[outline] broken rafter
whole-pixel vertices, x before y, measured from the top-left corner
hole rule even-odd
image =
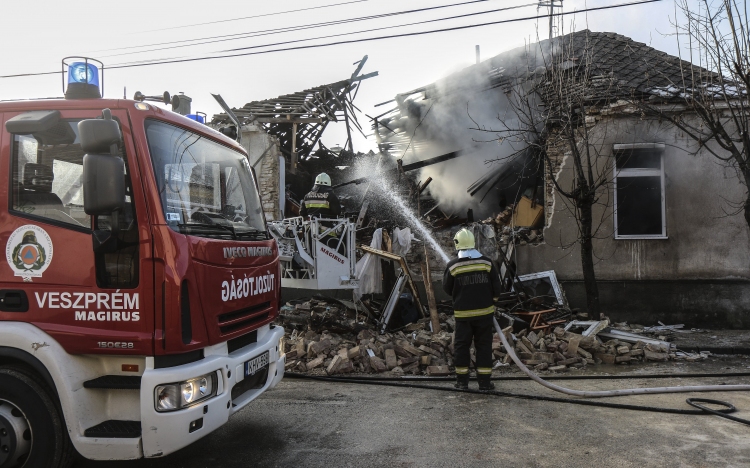
[[[402,166],[400,158],[398,161],[399,167],[399,171],[407,172],[449,160],[468,153],[460,151],[455,151],[437,157],[409,164],[403,165]],[[356,179],[334,186],[334,188],[352,184],[358,184],[369,179],[372,176],[367,176]]]
[[[279,138],[279,147],[285,155],[297,154],[300,160],[305,160],[314,149],[329,121],[347,121],[347,129],[350,122],[362,133],[362,128],[356,120],[351,102],[350,93],[358,89],[361,81],[378,75],[378,71],[362,75],[359,74],[367,60],[367,55],[361,60],[355,63],[359,65],[348,79],[261,101],[253,101],[234,111],[240,120],[245,123],[255,121],[262,125],[267,132]],[[213,124],[225,123],[229,120],[226,114],[218,114],[213,117]],[[351,135],[349,141],[351,147]]]

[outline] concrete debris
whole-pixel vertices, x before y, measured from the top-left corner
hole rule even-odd
[[[440,329],[436,334],[430,331],[430,318],[426,317],[397,331],[379,334],[374,323],[352,303],[319,296],[307,300],[290,302],[282,308],[279,321],[287,330],[284,346],[287,351],[286,371],[334,375],[350,373],[380,373],[389,372],[394,375],[450,375],[453,371],[453,334],[455,319],[445,313],[439,313]],[[552,331],[524,329],[514,334],[510,326],[504,331],[510,342],[514,343],[516,353],[523,363],[538,372],[559,372],[601,364],[614,365],[629,365],[653,361],[657,362],[678,359],[693,362],[707,357],[710,353],[687,353],[675,350],[670,343],[647,336],[644,327],[630,328],[631,332],[623,332],[624,324],[616,324],[620,329],[601,326],[609,324],[607,320],[599,322],[581,322],[556,327]],[[497,335],[492,345],[493,369],[510,367],[512,363]],[[586,336],[569,330],[589,331],[602,328],[601,332]]]
[[[350,373],[378,373],[389,372],[395,375],[450,375],[453,371],[453,331],[446,323],[448,316],[441,314],[441,331],[435,334],[430,331],[430,318],[419,320],[410,331],[402,330],[381,335],[372,327],[363,322],[355,322],[356,327],[362,328],[356,333],[340,333],[319,329],[320,321],[314,320],[316,309],[325,309],[329,314],[336,306],[319,299],[311,299],[308,324],[303,330],[289,330],[284,342],[287,353],[286,371],[334,375]],[[515,352],[524,364],[538,371],[560,372],[570,369],[580,369],[596,364],[626,365],[649,361],[666,361],[672,359],[684,359],[690,362],[705,358],[709,353],[696,354],[673,352],[668,343],[637,341],[633,343],[618,339],[603,340],[597,336],[584,336],[558,327],[548,334],[541,330],[514,334],[507,328],[507,334],[515,345]],[[492,344],[493,369],[508,367],[513,363],[496,335]],[[289,305],[282,310],[280,321],[287,324],[290,316],[295,324],[299,323],[299,308]],[[353,319],[340,318],[325,323],[332,324]],[[348,311],[349,316],[355,316],[355,311]]]
[[[285,347],[287,354],[286,371],[324,373],[332,375],[354,372],[361,373],[380,373],[389,371],[394,374],[408,374],[449,375],[452,371],[453,342],[451,320],[446,314],[440,314],[441,330],[437,333],[430,332],[430,318],[424,318],[397,332],[378,334],[374,325],[365,320],[367,316],[333,299],[319,297],[302,302],[303,307],[289,303],[280,310],[279,323],[286,327]],[[309,312],[299,313],[307,309],[309,304]]]

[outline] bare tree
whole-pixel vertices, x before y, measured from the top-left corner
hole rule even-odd
[[[589,108],[608,104],[614,95],[611,91],[612,81],[608,76],[596,76],[592,64],[592,50],[588,41],[588,30],[545,41],[528,48],[513,84],[507,90],[513,116],[499,115],[500,128],[490,129],[477,125],[473,129],[493,133],[507,142],[523,146],[534,154],[546,169],[548,181],[563,201],[577,225],[577,236],[574,242],[579,244],[581,265],[588,310],[595,317],[600,315],[600,303],[595,271],[594,239],[600,235],[604,219],[595,217],[596,205],[609,206],[612,180],[610,153],[604,146],[605,123],[598,124],[597,132],[592,132]],[[563,153],[572,165],[571,176],[561,180],[557,176]],[[603,208],[601,213],[612,213]]]
[[[748,105],[748,90],[750,86],[750,35],[747,6],[744,1],[740,4],[735,0],[701,0],[697,3],[686,0],[679,0],[678,7],[685,19],[685,23],[675,23],[675,36],[680,47],[680,57],[689,61],[681,63],[681,75],[679,80],[672,79],[670,86],[653,89],[651,100],[633,99],[634,103],[647,113],[671,122],[697,143],[698,151],[704,150],[725,164],[736,170],[740,183],[746,187],[744,200],[737,202],[733,214],[743,212],[746,223],[750,228],[750,192],[747,188],[750,181],[750,109]]]

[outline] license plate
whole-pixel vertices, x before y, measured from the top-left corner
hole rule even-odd
[[[246,362],[245,361],[244,372],[245,377],[254,375],[256,373],[269,365],[269,351],[267,351],[261,355],[254,358]]]

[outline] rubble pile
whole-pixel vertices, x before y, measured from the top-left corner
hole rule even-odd
[[[395,374],[406,374],[449,375],[451,371],[453,350],[452,330],[455,323],[452,317],[441,313],[441,330],[437,334],[429,331],[429,318],[424,318],[395,332],[379,334],[371,324],[357,321],[357,315],[363,316],[342,303],[336,304],[319,299],[312,299],[300,304],[288,304],[282,308],[279,321],[287,330],[285,345],[287,361],[285,370],[297,372],[324,372],[330,375],[350,373],[377,373],[389,371]]]
[[[535,370],[564,371],[570,368],[583,368],[588,365],[603,364],[627,364],[645,361],[667,361],[670,357],[670,348],[668,343],[653,344],[642,341],[631,343],[615,339],[602,340],[599,336],[585,336],[567,331],[561,327],[556,327],[553,332],[545,335],[543,331],[531,331],[523,330],[516,335],[515,351],[523,363]],[[497,337],[493,344],[493,354],[496,359],[507,365],[510,361]]]
[[[430,318],[423,318],[398,330],[380,334],[375,325],[370,308],[378,307],[375,302],[359,305],[368,309],[362,314],[352,302],[317,296],[308,300],[291,302],[282,307],[278,321],[287,331],[284,341],[286,353],[286,371],[317,374],[380,373],[444,376],[453,374],[453,334],[456,319],[445,313],[439,313],[441,329],[436,333],[430,332]],[[514,335],[512,325],[504,330],[508,341],[515,344],[515,353],[524,364],[536,371],[559,372],[601,364],[622,365],[677,359],[698,360],[706,355],[691,355],[677,351],[666,341],[661,340],[664,330],[650,331],[644,327],[619,323],[611,328],[606,320],[599,322],[570,322],[566,328],[573,329],[590,326],[593,333],[576,333],[557,326],[552,332],[524,329]],[[497,335],[492,346],[495,370],[513,365]],[[612,333],[622,333],[621,338],[611,338]],[[650,338],[647,334],[657,334],[658,338]],[[472,367],[474,360],[474,350],[472,349]]]

